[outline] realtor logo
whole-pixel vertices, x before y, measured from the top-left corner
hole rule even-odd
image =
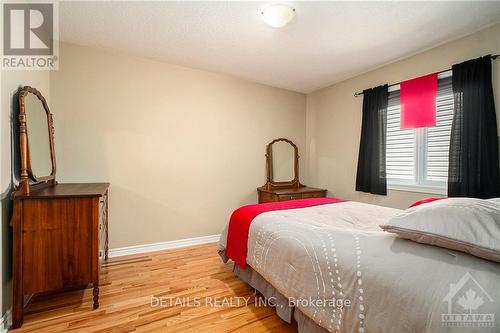
[[[442,327],[456,327],[479,328],[495,327],[495,314],[489,312],[492,308],[494,301],[491,297],[474,278],[468,271],[457,283],[450,284],[449,292],[442,301],[447,303],[447,312],[441,315]]]
[[[3,3],[2,8],[3,27],[2,39],[3,52],[2,65],[2,69],[8,69],[27,70],[34,69],[38,70],[43,69],[57,69],[58,49],[58,36],[57,3],[49,2],[34,2],[26,3],[17,2],[15,3]]]

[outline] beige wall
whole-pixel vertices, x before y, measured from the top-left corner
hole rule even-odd
[[[382,196],[367,194],[355,191],[355,182],[361,124],[362,98],[354,98],[353,93],[385,83],[393,83],[449,68],[454,64],[490,53],[495,54],[500,53],[500,24],[453,42],[441,46],[398,62],[380,68],[307,95],[307,103],[306,139],[307,147],[307,170],[309,182],[313,185],[329,188],[330,194],[348,199],[395,207],[404,207],[414,201],[433,194],[414,193],[398,191],[389,191],[388,196]],[[493,81],[497,110],[500,114],[500,60],[495,60],[493,67]],[[500,122],[500,115],[496,120]]]
[[[256,187],[265,184],[265,145],[276,137],[286,137],[296,142],[305,157],[305,95],[245,81],[224,75],[186,68],[112,52],[62,43],[60,50],[60,69],[51,74],[51,108],[54,114],[55,134],[59,181],[78,182],[106,181],[112,184],[110,198],[110,248],[181,239],[220,233],[232,211],[239,206],[257,201]]]
[[[14,95],[21,86],[30,85],[36,87],[49,99],[50,92],[48,71],[1,71],[0,126],[0,150],[1,154],[0,165],[0,183],[1,203],[0,207],[1,221],[0,257],[2,258],[1,273],[1,282],[2,284],[0,302],[1,314],[4,314],[11,304],[11,258],[12,254],[11,250],[12,238],[11,228],[9,227],[12,203],[10,199],[10,195],[13,186],[11,182],[12,178],[11,153],[11,132],[13,109]],[[13,152],[17,155],[17,151]]]

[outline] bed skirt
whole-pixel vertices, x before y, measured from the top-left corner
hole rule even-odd
[[[262,294],[267,300],[272,299],[277,315],[283,320],[290,323],[292,322],[292,315],[297,323],[298,329],[298,333],[327,333],[328,331],[314,322],[314,321],[305,315],[298,309],[290,305],[287,298],[279,292],[257,272],[248,265],[243,271],[239,266],[235,264],[233,270],[238,277]]]

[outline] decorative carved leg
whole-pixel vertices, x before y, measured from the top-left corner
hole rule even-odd
[[[93,289],[93,309],[97,309],[99,306],[99,287],[98,283],[95,283]]]

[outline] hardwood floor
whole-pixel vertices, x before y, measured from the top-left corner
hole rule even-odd
[[[216,252],[216,244],[209,244],[192,247],[110,259],[101,270],[100,279],[100,308],[92,311],[92,289],[61,294],[38,296],[33,299],[26,309],[25,321],[21,329],[9,331],[14,333],[27,332],[224,332],[297,332],[296,326],[287,324],[276,315],[273,308],[256,303],[251,288],[232,273],[232,265],[223,264]],[[162,307],[158,305],[160,298],[164,302]]]

